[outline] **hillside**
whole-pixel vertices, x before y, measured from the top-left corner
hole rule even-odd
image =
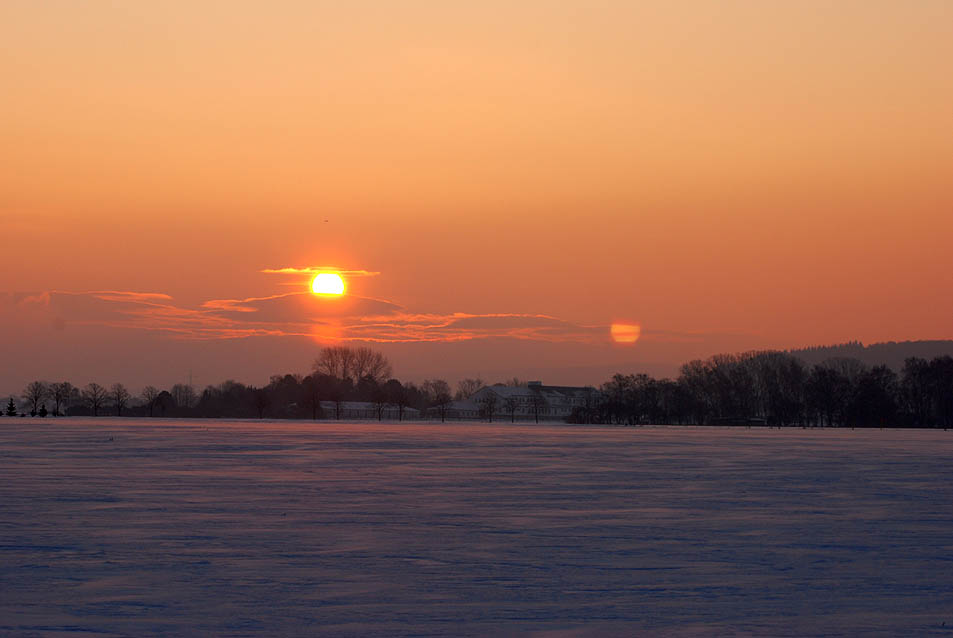
[[[928,360],[938,356],[948,355],[953,357],[953,340],[924,340],[920,341],[887,342],[865,345],[858,341],[835,345],[791,350],[792,354],[812,365],[833,357],[849,357],[858,359],[871,366],[884,364],[898,372],[902,369],[905,360],[910,357],[920,357]]]

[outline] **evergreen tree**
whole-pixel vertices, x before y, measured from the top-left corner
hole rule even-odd
[[[17,410],[16,406],[12,397],[11,397],[7,406],[6,411],[7,416],[13,417],[17,416]]]

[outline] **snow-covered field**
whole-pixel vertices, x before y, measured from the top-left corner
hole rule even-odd
[[[680,635],[953,635],[953,432],[659,428],[461,424],[433,425],[0,418],[0,636],[324,636],[534,635],[557,636]]]

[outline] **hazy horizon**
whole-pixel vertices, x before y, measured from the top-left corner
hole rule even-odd
[[[177,384],[192,384],[198,393],[207,386],[217,386],[226,381],[233,381],[252,386],[266,386],[274,375],[297,374],[304,376],[314,373],[313,365],[318,354],[294,349],[287,351],[289,367],[301,362],[299,367],[267,368],[275,362],[273,344],[265,340],[259,340],[260,347],[256,354],[241,359],[246,366],[256,363],[262,366],[249,376],[231,374],[228,367],[237,365],[237,361],[217,356],[214,351],[194,360],[203,362],[203,367],[180,370],[174,366],[174,353],[170,358],[156,363],[161,366],[136,377],[137,364],[134,360],[125,369],[131,376],[118,378],[105,374],[89,375],[90,364],[85,361],[75,362],[74,374],[51,375],[42,373],[44,361],[40,359],[31,369],[41,371],[19,384],[0,385],[0,398],[11,396],[19,399],[26,384],[32,381],[56,382],[68,381],[81,388],[90,381],[108,386],[115,382],[122,383],[130,389],[136,402],[138,391],[149,384],[166,390]],[[598,387],[616,374],[646,374],[653,377],[677,379],[681,365],[697,359],[705,360],[713,355],[737,354],[753,350],[781,350],[767,347],[706,353],[689,356],[675,364],[618,359],[592,364],[581,364],[570,361],[539,366],[494,368],[491,360],[483,359],[484,367],[456,368],[450,362],[439,368],[394,368],[391,377],[418,385],[426,379],[443,379],[455,388],[458,381],[467,378],[481,379],[485,384],[508,383],[515,378],[523,382],[540,381],[547,385],[587,386]],[[818,344],[806,350],[785,349],[796,354],[808,367],[831,358],[847,357],[856,358],[866,365],[885,365],[895,372],[900,372],[907,357],[916,357],[927,360],[940,356],[953,356],[953,340],[934,341],[920,340],[905,342]],[[99,365],[114,366],[113,358],[107,357],[99,361]],[[394,356],[387,348],[378,351],[387,356]],[[479,346],[473,342],[463,342],[463,346]],[[14,365],[12,372],[21,370]]]

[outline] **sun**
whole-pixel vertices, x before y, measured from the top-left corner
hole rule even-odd
[[[619,344],[633,344],[637,342],[641,333],[641,326],[637,324],[617,322],[611,325],[610,331],[613,341]]]
[[[339,296],[344,294],[345,290],[345,286],[344,281],[340,275],[336,273],[318,273],[311,282],[311,291],[316,294]]]

